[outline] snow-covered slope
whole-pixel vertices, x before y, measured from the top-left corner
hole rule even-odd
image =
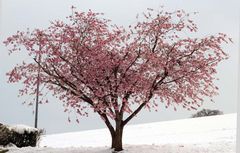
[[[123,142],[125,150],[124,153],[159,153],[157,152],[167,153],[235,153],[236,125],[236,114],[226,114],[228,115],[223,115],[207,117],[169,121],[126,126],[124,130]],[[22,152],[27,153],[34,152],[43,153],[47,152],[56,153],[68,152],[75,153],[73,152],[84,153],[108,153],[112,152],[109,148],[110,144],[110,135],[107,129],[97,129],[99,130],[94,130],[78,132],[49,135],[43,137],[40,143],[40,148],[24,148],[20,150],[18,149],[10,149],[10,152],[16,152],[14,153]]]

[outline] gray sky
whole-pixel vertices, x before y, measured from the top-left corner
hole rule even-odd
[[[8,84],[5,74],[8,71],[17,63],[28,58],[20,54],[9,56],[6,47],[3,46],[2,41],[9,36],[16,33],[17,30],[25,30],[29,27],[30,29],[42,27],[43,28],[49,25],[49,21],[56,19],[65,19],[65,16],[72,14],[70,8],[73,4],[78,10],[85,11],[92,9],[93,11],[105,13],[105,17],[111,19],[114,24],[126,26],[130,24],[136,23],[136,14],[144,11],[148,8],[159,9],[162,4],[168,10],[183,9],[189,12],[199,12],[194,18],[199,28],[198,36],[204,36],[221,32],[225,33],[233,38],[234,44],[227,45],[223,46],[230,56],[229,60],[222,62],[218,68],[218,76],[220,80],[215,82],[220,86],[219,96],[214,98],[216,103],[206,101],[202,108],[219,109],[226,113],[234,113],[237,109],[237,84],[238,64],[239,18],[239,11],[240,1],[238,0],[174,0],[123,0],[119,1],[113,0],[36,0],[26,0],[22,1],[16,0],[0,0],[0,28],[1,26],[0,35],[0,113],[0,122],[7,124],[26,124],[32,126],[34,125],[34,117],[33,113],[34,107],[21,104],[22,100],[32,98],[30,97],[17,98],[18,88],[22,85],[18,84]],[[63,112],[62,104],[56,99],[49,96],[50,104],[44,105],[40,105],[39,120],[39,126],[46,129],[47,133],[55,133],[71,131],[75,131],[100,128],[105,127],[97,115],[91,113],[88,118],[81,118],[79,125],[75,122],[67,123],[68,114]],[[153,112],[144,111],[129,123],[131,124],[175,119],[188,118],[194,111],[190,112],[179,107],[177,112],[173,111],[173,108],[165,109],[164,105],[160,105],[158,112]],[[74,114],[70,114],[74,120]]]

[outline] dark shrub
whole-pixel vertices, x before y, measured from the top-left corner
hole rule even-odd
[[[24,147],[28,146],[35,147],[37,143],[38,132],[37,131],[35,132],[30,132],[24,131],[24,133],[18,133],[14,131],[13,130],[11,138],[11,142],[17,146],[18,147]]]
[[[29,146],[34,147],[36,146],[38,141],[40,138],[40,136],[43,132],[43,130],[40,130],[33,128],[21,125],[22,126],[17,126],[13,127],[0,124],[0,145],[5,146],[11,143],[17,146],[18,147],[25,147]]]
[[[3,146],[4,146],[10,143],[11,139],[11,132],[8,128],[8,127],[0,123],[0,145]]]
[[[199,111],[195,114],[192,115],[192,118],[201,117],[208,116],[221,115],[224,113],[222,111],[218,110],[202,109],[204,110]]]

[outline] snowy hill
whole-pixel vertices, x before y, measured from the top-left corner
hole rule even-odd
[[[236,114],[226,114],[228,115],[223,115],[207,117],[169,121],[126,126],[124,130],[123,143],[125,144],[123,153],[194,153],[235,153],[236,151],[235,147],[236,137]],[[43,136],[39,148],[24,148],[20,149],[14,148],[10,148],[10,153],[32,153],[30,152],[44,153],[111,153],[110,147],[110,135],[107,129],[96,129],[98,130],[93,130],[78,132],[58,134]]]

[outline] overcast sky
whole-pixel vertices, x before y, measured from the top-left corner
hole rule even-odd
[[[230,56],[229,60],[222,62],[217,69],[220,80],[216,82],[220,89],[219,95],[214,98],[216,103],[212,103],[206,100],[204,105],[200,109],[204,108],[217,109],[221,110],[225,113],[234,113],[237,109],[237,85],[238,63],[239,19],[239,12],[240,0],[164,0],[118,0],[120,1],[112,0],[39,0],[0,0],[0,62],[0,122],[7,124],[26,124],[32,126],[34,125],[34,117],[33,113],[34,107],[21,104],[23,100],[32,98],[30,97],[24,97],[18,98],[17,95],[20,84],[8,84],[5,74],[17,63],[28,58],[20,54],[8,56],[8,52],[5,46],[3,46],[2,41],[11,35],[16,33],[17,30],[23,30],[37,28],[43,28],[48,26],[50,21],[56,19],[61,19],[65,20],[65,16],[72,14],[70,8],[73,4],[78,10],[83,11],[90,9],[97,12],[101,12],[105,13],[105,17],[111,19],[114,24],[126,26],[130,24],[136,23],[136,14],[143,12],[148,8],[161,9],[160,5],[164,5],[166,10],[184,9],[188,12],[200,12],[194,18],[199,27],[199,31],[197,35],[199,37],[222,32],[227,34],[233,38],[234,44],[225,45],[224,49],[228,52]],[[88,118],[82,118],[79,124],[74,122],[68,123],[67,119],[69,114],[63,112],[63,108],[61,102],[54,98],[50,97],[50,104],[44,105],[40,105],[39,116],[39,126],[46,129],[47,133],[54,133],[101,128],[105,126],[96,114],[91,113]],[[177,112],[173,111],[173,108],[165,109],[164,105],[160,105],[158,112],[152,112],[144,111],[129,123],[131,124],[175,119],[188,118],[194,111],[190,112],[179,107]],[[74,121],[74,114],[70,114]]]

